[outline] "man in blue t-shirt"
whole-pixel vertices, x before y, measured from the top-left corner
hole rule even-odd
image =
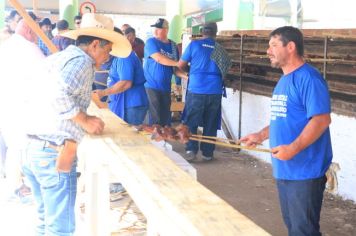
[[[254,146],[269,138],[272,155],[273,174],[276,179],[282,214],[290,236],[313,235],[321,235],[319,223],[323,196],[326,180],[325,174],[332,160],[332,149],[329,129],[331,108],[327,83],[317,70],[303,61],[304,46],[302,33],[296,27],[286,26],[275,29],[270,35],[269,47],[267,51],[272,67],[281,68],[283,73],[272,94],[270,125],[258,132],[243,137],[239,140],[249,146]]]
[[[190,64],[189,77],[185,107],[184,123],[188,126],[192,134],[197,134],[197,130],[198,126],[203,126],[203,136],[216,136],[221,116],[221,102],[223,87],[222,72],[218,61],[214,60],[213,55],[218,54],[220,59],[228,58],[226,51],[219,46],[215,39],[217,32],[217,23],[206,23],[202,30],[203,39],[192,41],[186,48],[178,65],[181,70],[186,70],[189,62]],[[189,141],[186,146],[186,152],[185,159],[189,161],[196,159],[196,155],[199,149],[197,141]],[[213,153],[216,145],[205,143],[200,143],[200,149],[202,153],[203,160],[210,161],[213,159]]]
[[[107,84],[108,88],[101,90],[95,90],[99,97],[109,96],[110,101],[109,106],[110,110],[128,123],[130,124],[137,125],[142,124],[146,115],[148,107],[148,101],[144,86],[145,80],[141,62],[136,54],[133,50],[127,58],[114,57],[110,69]]]
[[[171,115],[170,109],[171,101],[170,93],[171,91],[171,79],[177,65],[179,56],[177,48],[175,43],[167,38],[168,30],[169,26],[168,21],[160,17],[155,24],[151,25],[151,27],[155,27],[154,33],[154,37],[147,40],[144,49],[144,73],[146,80],[145,86],[149,101],[149,124],[158,124],[163,126],[170,125]],[[185,77],[184,75],[177,70],[177,75]]]

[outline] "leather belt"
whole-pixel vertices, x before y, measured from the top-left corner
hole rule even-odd
[[[50,148],[56,150],[58,152],[60,152],[64,146],[65,145],[57,145],[49,141],[45,140],[42,139],[34,135],[27,135],[28,139],[37,141],[39,142],[43,142],[43,147],[46,148]]]

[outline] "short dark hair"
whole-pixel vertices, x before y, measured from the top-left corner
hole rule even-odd
[[[12,19],[17,15],[19,15],[19,13],[15,10],[11,10],[10,14],[9,14],[8,18]]]
[[[74,21],[77,20],[81,20],[82,18],[82,16],[81,15],[77,15],[74,17]]]
[[[124,34],[126,35],[130,33],[133,33],[135,36],[136,32],[135,29],[131,27],[129,27],[125,30]]]
[[[29,11],[28,14],[34,21],[36,21],[40,19],[31,11]]]
[[[16,10],[12,10],[9,14],[5,19],[5,23],[6,22],[12,21],[15,17],[17,15],[18,15],[22,18]]]
[[[56,25],[58,30],[67,30],[69,27],[69,25],[67,21],[63,19],[64,20],[59,20]]]
[[[88,45],[90,44],[95,40],[99,40],[100,42],[100,46],[103,47],[110,43],[109,41],[104,39],[92,36],[90,36],[82,35],[78,37],[76,41],[76,46],[84,45]]]
[[[283,46],[285,46],[290,42],[294,42],[296,46],[297,52],[299,56],[303,56],[304,54],[304,41],[302,32],[297,28],[290,26],[282,26],[284,27],[280,27],[274,30],[270,33],[269,38],[273,37],[274,36],[280,36],[280,38],[283,44]]]
[[[203,26],[202,31],[202,35],[208,36],[211,37],[215,37],[217,33],[217,24],[214,22],[209,22],[211,23],[207,23]]]

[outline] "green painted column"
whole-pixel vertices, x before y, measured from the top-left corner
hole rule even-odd
[[[79,14],[80,14],[79,11],[79,0],[73,0],[74,15],[75,16]]]
[[[240,1],[239,11],[238,15],[237,24],[237,28],[241,30],[246,30],[253,29],[254,25],[254,20],[253,22],[254,16],[254,6],[252,2],[250,1]]]
[[[181,43],[181,36],[183,32],[184,27],[185,29],[184,19],[182,15],[182,7],[183,1],[181,0],[172,0],[168,2],[170,4],[166,3],[166,19],[169,21],[170,25],[168,34],[168,38],[172,40],[177,43]]]
[[[69,24],[69,28],[72,29],[74,28],[74,20],[73,22],[74,16],[78,14],[78,0],[59,0],[59,13],[60,19],[63,19],[67,20]]]
[[[224,0],[223,5],[223,19],[219,26],[219,30],[244,30],[253,29],[254,25],[254,5],[253,1],[249,0]]]
[[[181,41],[181,37],[183,30],[184,26],[183,24],[184,20],[182,16],[178,15],[175,15],[170,21],[170,30],[169,28],[168,38],[172,40],[177,43],[180,43]]]
[[[7,0],[0,0],[0,29],[2,29],[5,25],[5,1]]]

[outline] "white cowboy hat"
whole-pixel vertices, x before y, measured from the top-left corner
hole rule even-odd
[[[114,31],[114,25],[112,19],[103,15],[91,13],[85,13],[82,17],[81,25],[79,29],[73,30],[68,31],[61,34],[62,36],[70,38],[76,40],[78,37],[83,35],[88,36],[92,36],[104,39],[109,41],[113,43],[112,48],[111,54],[115,56],[123,58],[127,57],[131,53],[132,49],[130,42],[122,35]]]

